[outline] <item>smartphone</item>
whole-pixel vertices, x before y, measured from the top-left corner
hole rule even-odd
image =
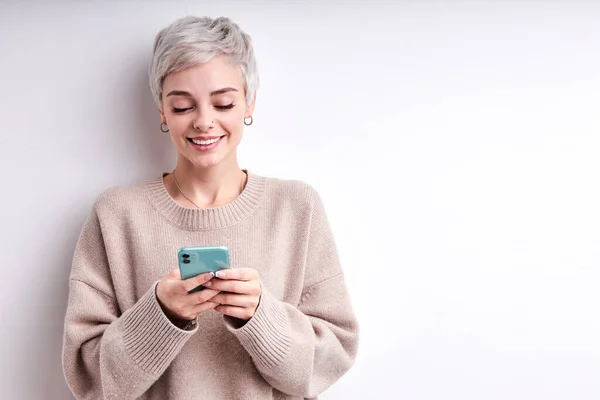
[[[183,280],[202,274],[210,272],[215,273],[220,270],[230,268],[230,256],[229,249],[225,246],[199,246],[195,247],[184,247],[179,249],[177,254],[180,273]],[[201,285],[187,292],[190,293],[205,289],[205,287]]]

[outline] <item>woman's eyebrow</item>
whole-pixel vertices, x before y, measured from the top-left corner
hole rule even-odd
[[[232,91],[236,91],[237,93],[237,89],[231,87],[227,87],[225,88],[224,88],[211,92],[211,96],[219,95],[224,93]]]
[[[191,93],[187,92],[188,91],[177,90],[173,90],[166,95],[166,97],[173,96],[181,96],[192,97]],[[232,91],[238,91],[237,89],[229,87],[224,88],[213,91],[210,95],[213,96],[218,95]]]
[[[166,95],[166,97],[173,96],[184,96],[191,97],[191,95],[189,92],[180,90],[173,90]]]

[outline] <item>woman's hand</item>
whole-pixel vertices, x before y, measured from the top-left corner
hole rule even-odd
[[[217,278],[207,282],[204,286],[220,292],[209,301],[220,304],[214,309],[220,313],[246,321],[253,317],[258,306],[262,290],[258,272],[250,268],[223,269],[215,274]]]
[[[215,308],[219,304],[208,301],[215,297],[220,291],[211,289],[206,289],[190,293],[188,292],[200,285],[205,285],[214,277],[213,273],[208,273],[196,276],[182,281],[178,267],[160,280],[156,287],[156,295],[158,300],[166,315],[172,319],[176,319],[193,320],[202,312]]]

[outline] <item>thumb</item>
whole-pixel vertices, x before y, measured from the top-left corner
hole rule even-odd
[[[179,268],[174,268],[176,269],[171,270],[167,276],[168,278],[175,279],[181,279],[180,271]]]

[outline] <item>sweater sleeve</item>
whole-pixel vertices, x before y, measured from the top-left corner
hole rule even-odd
[[[289,304],[277,298],[263,286],[262,296],[255,315],[241,327],[236,326],[231,319],[225,318],[227,328],[235,335],[251,356],[255,365],[265,380],[278,390],[286,394],[308,398],[317,397],[347,372],[354,362],[358,347],[358,324],[353,311],[336,248],[321,200],[316,193],[307,248],[305,286],[300,304]]]
[[[86,222],[76,246],[69,283],[69,293],[64,328],[62,358],[64,375],[70,390],[77,399],[134,399],[140,396],[159,378],[187,341],[198,330],[197,325],[191,330],[183,330],[174,325],[163,312],[155,294],[156,281],[133,306],[121,313],[113,291],[101,227],[97,214],[93,212]]]

